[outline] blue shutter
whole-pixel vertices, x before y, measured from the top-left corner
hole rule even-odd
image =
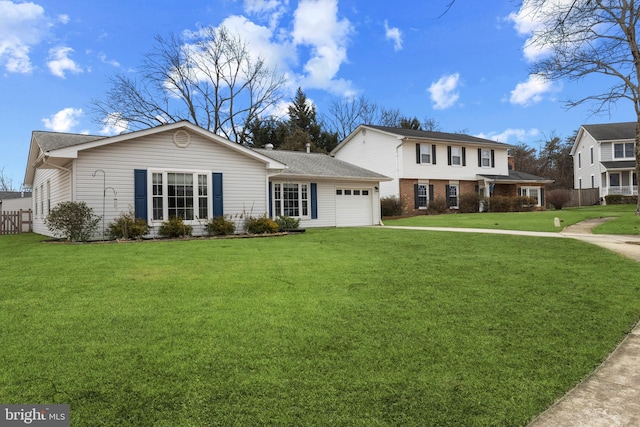
[[[269,181],[268,186],[268,191],[269,215],[270,218],[274,218],[273,213],[273,183]]]
[[[317,219],[318,217],[317,196],[317,184],[315,183],[311,183],[311,218],[313,219]]]
[[[213,207],[212,212],[213,217],[223,216],[224,212],[223,203],[223,181],[222,183],[223,173],[213,173],[212,186]]]
[[[144,169],[134,169],[134,207],[135,217],[148,221],[147,210],[147,171]]]

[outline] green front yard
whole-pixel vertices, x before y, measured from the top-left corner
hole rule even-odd
[[[608,206],[595,206],[538,212],[504,213],[481,213],[438,215],[423,215],[407,218],[384,221],[385,225],[396,225],[438,227],[451,227],[519,230],[530,231],[559,232],[562,228],[590,218],[616,217],[615,221],[604,224],[593,230],[594,233],[613,234],[640,234],[640,217],[634,215],[636,205],[610,205]],[[561,221],[561,228],[555,227],[554,220],[557,216]]]
[[[271,238],[92,244],[42,244],[40,235],[0,236],[0,403],[70,403],[71,425],[76,426],[390,425],[524,425],[591,372],[635,324],[640,315],[640,264],[600,248],[569,239],[362,228],[310,230],[303,234]]]

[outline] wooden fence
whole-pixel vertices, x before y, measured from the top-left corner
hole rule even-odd
[[[591,206],[599,203],[599,189],[595,188],[596,189],[575,189],[569,190],[571,193],[571,197],[570,201],[563,206],[566,207]]]
[[[32,210],[21,210],[19,211],[0,211],[0,235],[11,234],[15,234],[27,232],[32,232]]]

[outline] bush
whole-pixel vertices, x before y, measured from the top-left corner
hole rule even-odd
[[[287,216],[278,216],[275,221],[281,231],[294,230],[299,228],[300,219]]]
[[[85,202],[62,202],[52,209],[44,221],[45,225],[51,230],[54,235],[68,240],[74,242],[89,240],[95,232],[102,217],[93,215],[93,210],[87,206]]]
[[[607,205],[620,204],[637,204],[637,196],[612,195],[609,195],[605,196],[605,201]]]
[[[557,210],[561,210],[567,202],[568,203],[571,199],[571,191],[564,189],[555,189],[547,192],[546,199],[547,204],[551,205]]]
[[[380,198],[381,210],[382,217],[401,216],[403,213],[402,204],[397,196],[389,196],[387,197]]]
[[[446,201],[444,198],[434,198],[436,199],[428,201],[427,212],[428,215],[434,215],[446,213],[448,209]]]
[[[489,212],[510,212],[512,204],[511,198],[504,196],[493,196],[489,199]]]
[[[224,216],[218,216],[206,222],[205,228],[207,232],[210,236],[218,236],[231,235],[235,233],[236,227],[234,222]]]
[[[120,214],[120,216],[115,218],[114,221],[109,224],[109,236],[113,239],[139,239],[149,233],[150,227],[144,219],[136,218],[134,212],[130,210],[129,212]]]
[[[260,217],[247,217],[245,221],[245,229],[247,233],[252,234],[270,234],[275,233],[279,230],[279,226],[276,222],[264,215]]]
[[[502,196],[494,196],[489,199],[489,212],[525,212],[532,211],[536,206],[537,200],[527,196],[518,196],[514,197]]]
[[[170,238],[185,237],[192,235],[192,226],[184,223],[183,219],[179,217],[172,217],[167,221],[162,222],[160,226],[158,231],[161,236]]]
[[[478,193],[466,193],[460,195],[459,204],[459,212],[464,213],[475,213],[479,212],[480,202],[481,199]]]

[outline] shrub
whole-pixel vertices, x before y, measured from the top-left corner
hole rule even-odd
[[[511,199],[511,210],[514,212],[527,212],[531,211],[536,207],[537,201],[536,199],[526,196],[517,196]]]
[[[129,212],[120,214],[120,216],[115,218],[114,221],[109,224],[109,236],[113,239],[139,239],[149,233],[150,227],[144,219],[136,218],[134,212],[130,210]]]
[[[247,233],[252,234],[269,234],[276,233],[279,229],[278,224],[274,221],[265,215],[259,217],[247,217],[245,221],[245,229]]]
[[[476,193],[466,193],[460,195],[459,204],[459,211],[462,213],[475,213],[479,212],[480,200],[480,196]]]
[[[217,216],[212,219],[208,220],[204,227],[209,235],[218,236],[231,235],[235,233],[236,227],[234,222],[224,216]]]
[[[183,219],[179,217],[172,217],[167,221],[162,222],[160,226],[158,231],[161,236],[170,238],[185,237],[192,235],[192,226],[184,223]]]
[[[87,206],[85,202],[62,202],[52,209],[49,214],[45,219],[44,223],[50,229],[54,235],[61,237],[73,242],[86,241],[90,239],[97,229],[101,217],[93,215],[93,210]]]
[[[510,212],[512,203],[510,198],[505,196],[492,196],[489,200],[489,212]]]
[[[447,212],[447,204],[445,199],[443,198],[435,198],[434,200],[430,200],[427,207],[427,214],[430,215],[442,214],[446,212]]]
[[[401,216],[403,213],[402,204],[398,197],[394,196],[387,196],[389,197],[384,197],[380,199],[381,209],[381,213],[383,217],[397,216]]]
[[[568,203],[571,199],[571,191],[564,189],[555,189],[547,192],[546,199],[547,204],[551,205],[557,210],[561,210],[567,202]]]
[[[294,230],[299,228],[300,219],[287,216],[278,216],[275,221],[281,231]]]
[[[607,205],[618,204],[637,204],[637,196],[612,195],[609,195],[605,196],[605,201]]]

